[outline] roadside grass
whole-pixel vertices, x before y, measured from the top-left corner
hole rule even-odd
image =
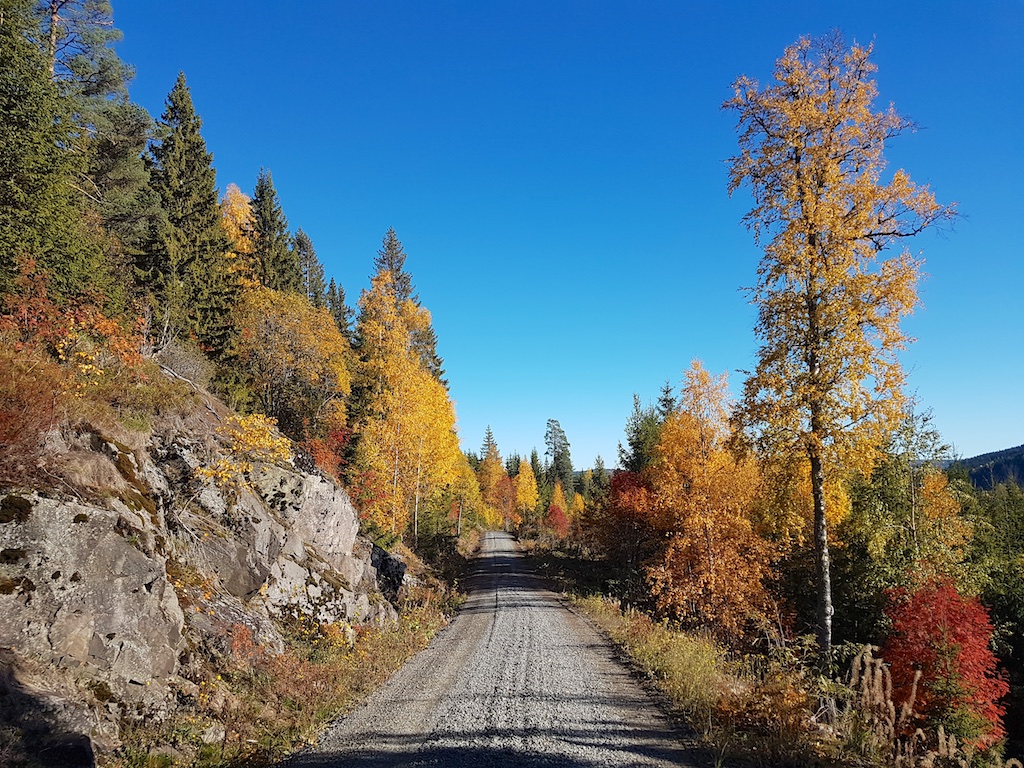
[[[935,733],[916,732],[908,737],[893,727],[892,713],[899,710],[877,672],[877,661],[871,658],[870,648],[864,648],[851,659],[851,669],[875,670],[876,679],[870,679],[868,671],[853,675],[849,684],[817,674],[809,660],[814,649],[810,640],[768,653],[738,657],[706,636],[678,631],[665,622],[655,622],[645,612],[621,607],[618,600],[595,595],[587,597],[569,596],[574,606],[603,630],[614,643],[626,652],[634,664],[671,702],[676,711],[702,738],[719,765],[726,761],[765,766],[826,766],[849,768],[1024,768],[1021,761],[959,743],[940,729]]]

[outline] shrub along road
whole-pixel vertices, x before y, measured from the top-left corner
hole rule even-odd
[[[587,622],[570,611],[527,570],[511,536],[495,532],[487,534],[470,584],[470,597],[455,621],[359,709],[333,726],[321,740],[319,749],[291,758],[287,768],[325,768],[336,766],[543,766],[674,766],[699,764],[698,755],[686,747],[686,734],[679,732],[645,690],[615,658],[612,648]]]

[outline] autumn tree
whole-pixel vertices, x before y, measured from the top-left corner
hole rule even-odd
[[[521,458],[519,465],[519,469],[515,479],[516,496],[515,501],[516,510],[524,521],[530,521],[539,501],[539,497],[536,478],[529,462]]]
[[[557,538],[563,539],[568,535],[570,523],[568,515],[569,509],[561,481],[555,480],[551,501],[548,506],[545,524]]]
[[[884,249],[950,216],[952,209],[938,205],[929,189],[915,185],[901,169],[884,182],[884,143],[913,126],[893,108],[873,112],[876,89],[870,46],[848,48],[838,33],[821,40],[800,39],[776,63],[773,82],[763,87],[746,76],[734,81],[734,96],[724,106],[738,114],[740,154],[731,159],[729,191],[749,187],[755,206],[743,219],[765,251],[750,295],[759,312],[755,332],[761,343],[756,369],[746,382],[739,417],[764,451],[801,456],[808,465],[813,499],[814,540],[818,590],[817,637],[823,655],[831,650],[833,612],[825,487],[828,474],[856,465],[869,469],[874,452],[903,414],[902,373],[896,354],[910,341],[899,323],[916,305],[920,263],[907,252],[884,260]]]
[[[282,430],[296,441],[319,435],[324,425],[344,423],[345,400],[350,388],[350,349],[326,309],[313,307],[303,296],[258,287],[244,293],[234,314],[240,330],[236,353],[240,366],[264,413],[276,419]]]
[[[362,502],[364,518],[369,526],[392,536],[401,536],[411,522],[414,542],[418,532],[419,513],[423,504],[459,480],[462,458],[455,430],[455,412],[446,390],[426,368],[413,344],[410,326],[415,326],[425,311],[409,299],[396,303],[393,277],[386,269],[378,273],[360,299],[358,376],[361,400],[356,429],[358,437],[352,476],[357,498]]]
[[[696,359],[686,373],[678,410],[670,414],[662,427],[649,472],[652,500],[650,513],[657,527],[664,530],[669,542],[665,551],[648,570],[651,589],[661,609],[687,624],[710,627],[725,637],[741,636],[747,622],[762,615],[766,598],[763,583],[769,567],[769,547],[753,528],[750,512],[760,484],[756,463],[750,458],[738,460],[728,446],[730,431],[726,376],[711,376]]]
[[[894,628],[882,654],[891,666],[893,699],[900,702],[915,696],[914,718],[908,725],[907,736],[919,725],[942,726],[946,733],[975,746],[990,746],[1005,737],[1003,718],[1005,711],[999,700],[1009,692],[1009,686],[999,673],[996,658],[990,648],[993,630],[988,611],[977,598],[962,595],[949,580],[942,579],[921,585],[913,591],[893,590],[887,612]]]
[[[253,260],[254,246],[252,200],[236,184],[231,183],[227,187],[221,199],[222,224],[230,244],[230,250],[227,255],[230,271],[240,285],[250,288],[257,287],[256,269]]]
[[[502,511],[502,482],[507,477],[497,445],[489,426],[486,430],[481,452],[482,458],[477,471],[482,496],[486,504],[499,513]]]

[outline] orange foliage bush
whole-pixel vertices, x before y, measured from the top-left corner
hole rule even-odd
[[[0,486],[26,485],[36,479],[41,471],[39,463],[45,434],[58,420],[58,405],[66,385],[66,378],[62,369],[51,359],[35,350],[19,350],[0,335]]]

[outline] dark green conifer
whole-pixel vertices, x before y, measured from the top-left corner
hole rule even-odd
[[[547,469],[548,482],[553,489],[556,480],[560,481],[567,498],[571,498],[574,488],[574,473],[570,453],[570,445],[564,431],[557,420],[549,419],[546,426],[545,439],[546,450],[545,456],[550,457],[551,462]]]
[[[302,292],[303,281],[297,253],[289,247],[291,239],[288,230],[288,223],[283,211],[278,194],[274,186],[271,173],[265,169],[261,169],[254,190],[252,201],[254,249],[253,257],[260,282],[267,287],[281,291]]]
[[[294,236],[292,247],[298,262],[302,279],[303,292],[313,306],[320,308],[327,306],[327,300],[324,268],[316,254],[311,239],[300,227]]]
[[[216,357],[229,347],[231,332],[229,316],[236,294],[236,286],[229,272],[226,254],[229,249],[229,240],[223,227],[212,157],[201,134],[202,119],[196,114],[184,74],[180,72],[159,124],[163,139],[151,148],[151,184],[160,197],[165,218],[159,226],[157,247],[142,261],[142,273],[156,304],[157,343],[165,343],[173,335],[193,336]]]
[[[76,125],[71,144],[76,155],[84,160],[84,171],[77,182],[85,190],[84,201],[90,220],[99,222],[106,235],[103,239],[107,276],[94,275],[94,283],[106,295],[108,309],[120,310],[133,289],[130,264],[152,245],[151,236],[161,215],[160,200],[151,187],[143,155],[152,125],[151,116],[141,107],[128,101],[127,86],[135,72],[119,58],[113,46],[123,37],[113,23],[112,10],[108,0],[42,0],[36,5],[41,27],[40,38],[53,81],[68,102]]]
[[[38,38],[39,32],[31,0],[1,0],[0,5],[0,294],[10,290],[12,279],[24,259],[35,259],[38,267],[49,272],[51,290],[57,297],[82,294],[101,273],[98,244],[81,226],[82,197],[72,182],[81,171],[81,158],[69,150],[75,133],[68,101],[53,85],[44,53],[31,40]]]
[[[331,277],[326,294],[326,304],[343,336],[352,343],[353,337],[352,319],[354,314],[353,310],[347,306],[344,288]]]
[[[406,253],[393,228],[389,228],[383,239],[382,246],[373,262],[378,276],[386,269],[391,275],[391,286],[394,291],[396,305],[399,309],[406,301],[411,300],[418,307],[422,306],[418,296],[414,292],[411,274],[405,270]],[[413,350],[417,353],[423,366],[447,389],[448,383],[444,377],[443,360],[437,353],[437,337],[432,325],[413,330],[411,341]]]

